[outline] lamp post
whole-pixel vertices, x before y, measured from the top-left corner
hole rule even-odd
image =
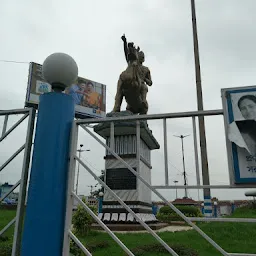
[[[177,186],[176,188],[178,181],[176,180],[172,181],[174,182],[176,191],[176,200],[178,198],[177,193]]]
[[[78,189],[79,175],[80,167],[80,163],[78,163],[77,175],[76,186],[76,194],[78,194]],[[84,150],[82,150],[83,144],[80,144],[80,149],[77,150],[78,153],[79,151],[79,160],[81,157],[81,153],[85,151],[90,151],[90,149]]]
[[[65,221],[65,212],[68,194],[67,193],[68,177],[69,153],[71,130],[75,115],[75,105],[72,97],[62,92],[77,79],[78,69],[76,62],[69,55],[62,53],[55,53],[46,58],[42,67],[42,74],[44,78],[52,87],[53,92],[42,94],[40,99],[34,144],[31,170],[30,181],[28,192],[26,212],[23,233],[21,251],[21,256],[49,256],[62,255],[63,241]]]
[[[102,191],[100,193],[99,191],[98,197],[99,195],[98,200],[98,213],[102,213],[103,198],[104,194]]]
[[[217,213],[217,205],[218,205],[217,201],[214,201],[214,216],[216,219],[218,214]]]
[[[204,214],[204,203],[201,203],[201,209],[203,216]]]
[[[183,168],[184,185],[185,187],[187,184],[187,180],[186,173],[185,164],[184,149],[184,144],[183,142],[184,138],[189,136],[191,135],[184,135],[186,136],[182,135],[178,136],[174,135],[174,137],[177,137],[181,139],[182,150],[182,154]],[[185,198],[189,197],[188,196],[187,192],[187,188],[185,188]]]
[[[230,201],[231,205],[231,213],[233,214],[235,210],[235,204],[234,200],[232,200]]]

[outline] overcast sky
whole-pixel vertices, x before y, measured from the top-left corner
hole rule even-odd
[[[126,66],[121,37],[123,33],[144,51],[146,56],[145,65],[150,68],[154,85],[148,90],[149,114],[197,110],[196,97],[190,0],[118,0],[98,1],[80,0],[70,1],[66,0],[24,1],[13,0],[0,2],[0,32],[1,36],[0,59],[17,61],[42,63],[47,56],[54,52],[64,52],[73,56],[79,67],[79,75],[105,84],[107,88],[107,112],[112,110],[118,77]],[[196,5],[204,103],[205,110],[222,108],[220,88],[255,85],[256,52],[255,17],[256,0],[197,0]],[[229,183],[223,117],[206,117],[207,143],[211,184],[225,184]],[[23,108],[27,84],[28,64],[7,63],[0,61],[0,109]],[[177,179],[182,184],[182,173],[181,141],[172,135],[192,134],[192,123],[190,119],[168,120],[168,150],[170,183]],[[152,152],[152,184],[157,185],[164,184],[162,121],[149,121],[150,127],[161,145],[161,149]],[[92,151],[83,153],[82,157],[99,175],[104,166],[104,149],[81,130],[78,144],[82,143]],[[21,146],[25,138],[26,122],[0,145],[0,164]],[[193,144],[193,135],[184,140],[185,146],[185,157],[189,185],[196,184]],[[0,173],[0,181],[14,183],[18,180],[21,172],[22,154]],[[212,195],[222,199],[244,199],[244,189],[238,190],[212,190]],[[90,185],[97,184],[84,169],[80,175],[79,193],[88,194]],[[175,198],[175,190],[162,191],[170,200]],[[189,196],[197,200],[197,191],[189,190]],[[185,191],[179,190],[179,196],[183,196]]]

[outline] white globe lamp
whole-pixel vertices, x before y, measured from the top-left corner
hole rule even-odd
[[[101,191],[100,193],[99,191],[99,197],[103,197],[104,195],[105,194]]]
[[[43,77],[48,83],[52,85],[52,89],[56,92],[60,92],[64,91],[66,87],[70,86],[73,82],[74,83],[78,76],[78,67],[74,59],[70,56],[64,53],[53,53],[45,59],[45,60],[42,67],[42,73]]]

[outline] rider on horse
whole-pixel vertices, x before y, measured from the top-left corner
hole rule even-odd
[[[118,82],[118,86],[116,95],[115,100],[115,105],[113,111],[115,112],[119,112],[124,94],[124,91],[129,92],[132,88],[134,91],[134,93],[139,93],[140,99],[140,103],[144,106],[139,109],[135,110],[134,107],[130,106],[128,102],[126,109],[131,111],[135,113],[146,114],[148,109],[148,105],[146,97],[148,90],[147,85],[151,87],[152,83],[150,71],[147,67],[143,65],[145,58],[144,54],[139,47],[135,48],[133,43],[128,43],[124,34],[122,38],[124,45],[124,50],[126,59],[128,64],[128,68],[121,74]],[[127,96],[126,99],[127,101]]]

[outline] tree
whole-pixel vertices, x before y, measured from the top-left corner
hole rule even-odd
[[[88,235],[91,229],[91,226],[94,221],[90,214],[86,211],[82,205],[78,205],[76,212],[74,213],[72,221],[74,226],[75,232],[80,236],[84,236]],[[96,208],[87,204],[85,197],[84,196],[82,200],[96,215]]]

